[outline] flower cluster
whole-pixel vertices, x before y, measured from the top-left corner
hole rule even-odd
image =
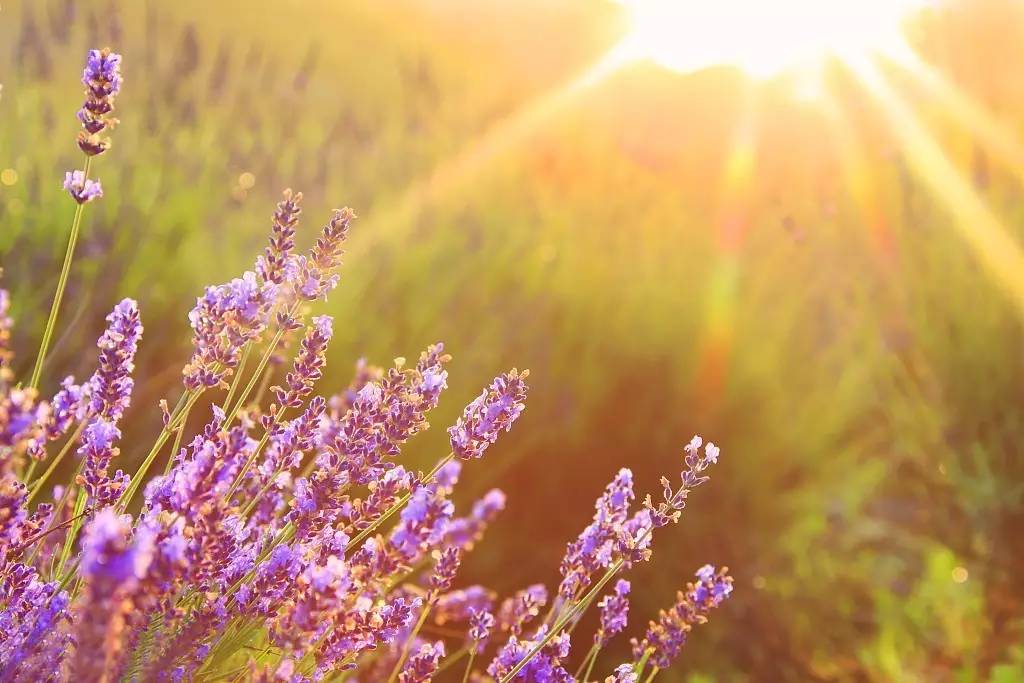
[[[270,241],[251,272],[205,291],[189,314],[194,346],[183,370],[184,388],[174,411],[163,401],[165,422],[137,472],[110,474],[136,381],[134,365],[143,331],[137,302],[125,298],[108,315],[94,374],[82,384],[67,376],[47,401],[16,382],[11,363],[9,297],[0,289],[0,681],[210,680],[318,681],[346,675],[350,680],[422,683],[448,676],[465,681],[565,683],[590,680],[602,649],[628,625],[630,583],[621,574],[650,557],[653,532],[677,520],[690,492],[703,483],[720,450],[696,437],[686,448],[679,487],[663,479],[663,501],[637,506],[631,470],[621,468],[597,500],[591,520],[565,551],[557,592],[537,583],[502,597],[483,585],[460,585],[459,570],[507,504],[504,492],[493,488],[463,511],[452,497],[459,480],[518,419],[525,408],[528,372],[513,369],[494,378],[448,430],[450,449],[425,473],[399,463],[404,445],[424,430],[447,385],[449,356],[441,343],[430,345],[412,365],[400,357],[387,371],[361,362],[348,388],[330,399],[314,394],[325,370],[334,321],[325,315],[308,319],[303,303],[322,298],[335,287],[353,212],[335,211],[309,253],[294,254],[302,194],[286,191],[273,216]],[[731,594],[732,578],[707,565],[633,645],[634,660],[609,668],[612,683],[648,681],[678,657],[690,631]],[[120,57],[108,51],[92,51],[86,71],[88,98],[80,113],[82,149],[94,156],[107,148],[104,132],[120,85]],[[601,613],[589,652],[577,658],[571,636],[590,606]],[[42,487],[64,453],[78,453],[76,474],[50,490]],[[290,370],[272,386],[273,356],[291,354],[287,338],[305,326]],[[77,171],[68,178],[68,190],[82,203],[100,194],[99,185]],[[228,391],[195,409],[210,412],[206,424],[191,433],[186,416],[201,394]],[[146,479],[146,468],[161,454],[168,459],[164,473]],[[138,490],[145,492],[136,516],[125,514]],[[64,444],[50,463],[48,443]],[[263,406],[266,387],[274,397]]]
[[[482,392],[466,409],[463,415],[454,426],[449,429],[450,441],[453,452],[461,459],[474,459],[482,457],[489,445],[494,443],[502,430],[508,431],[523,409],[527,391],[525,380],[530,372],[513,370],[495,378],[490,387]]]
[[[708,564],[696,571],[697,581],[688,585],[685,591],[678,592],[676,603],[667,610],[661,610],[657,623],[652,621],[642,641],[633,640],[634,655],[638,657],[649,655],[656,666],[663,669],[669,667],[678,656],[693,626],[706,623],[709,611],[718,606],[731,594],[733,580],[727,573],[727,568],[716,569]]]
[[[90,156],[99,155],[109,149],[110,140],[100,135],[103,131],[116,125],[117,120],[111,116],[114,108],[114,100],[122,85],[121,66],[121,56],[106,48],[101,50],[90,50],[82,77],[86,98],[77,115],[83,129],[78,136],[78,145],[84,153]]]
[[[83,171],[79,170],[75,170],[66,172],[63,187],[78,204],[84,204],[103,196],[103,192],[101,184],[99,180],[88,179]]]

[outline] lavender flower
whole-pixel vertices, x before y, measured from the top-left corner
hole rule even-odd
[[[471,612],[468,636],[471,643],[472,651],[477,654],[481,654],[485,648],[492,632],[496,624],[496,620],[492,613],[486,610],[475,610],[474,608]]]
[[[505,506],[506,500],[505,494],[500,489],[492,489],[480,499],[474,503],[470,516],[453,519],[449,525],[446,533],[445,544],[458,546],[465,551],[471,550],[475,544],[481,540],[488,525],[492,523]]]
[[[134,382],[131,375],[134,369],[134,359],[143,330],[140,320],[138,306],[134,300],[127,298],[119,303],[107,317],[108,326],[97,342],[100,351],[97,369],[89,381],[89,413],[117,423],[130,402]]]
[[[59,439],[65,435],[73,422],[84,419],[89,402],[87,399],[88,385],[83,386],[75,384],[73,376],[68,376],[61,382],[61,388],[49,402],[50,408],[49,416],[42,425],[41,433],[29,443],[28,448],[30,455],[40,459],[45,457],[45,447],[48,442]]]
[[[281,545],[274,548],[267,560],[257,567],[255,581],[243,585],[238,593],[238,602],[245,616],[270,616],[275,613],[285,597],[293,588],[295,580],[305,567],[301,554],[290,545]]]
[[[134,369],[134,359],[143,330],[136,301],[124,298],[107,317],[108,326],[96,344],[100,349],[98,367],[89,381],[89,413],[92,417],[84,430],[78,454],[85,459],[81,480],[96,508],[112,504],[128,485],[128,476],[119,471],[112,479],[108,474],[109,463],[119,452],[115,445],[122,435],[117,424],[129,404],[134,383],[131,374]]]
[[[86,178],[85,174],[82,170],[66,171],[63,187],[78,204],[84,204],[103,196],[103,191],[100,181]]]
[[[681,485],[674,490],[668,478],[662,477],[663,501],[659,506],[655,506],[648,495],[643,505],[650,511],[652,528],[658,528],[666,525],[670,522],[677,522],[685,505],[689,492],[707,481],[710,478],[702,474],[711,464],[717,463],[721,450],[710,441],[705,448],[703,457],[699,452],[703,442],[701,436],[695,435],[684,448],[685,454],[684,461],[687,468],[680,473]]]
[[[570,648],[570,638],[568,633],[563,632],[550,640],[516,675],[513,680],[534,681],[549,683],[575,683],[574,677],[561,666],[561,661],[568,656]],[[487,673],[496,679],[502,679],[534,649],[547,633],[547,626],[542,626],[537,632],[533,641],[521,641],[513,634],[487,668]]]
[[[408,503],[400,514],[400,522],[390,537],[390,545],[408,561],[413,561],[442,540],[448,523],[451,517],[454,507],[444,494],[429,486],[422,486],[414,492]]]
[[[361,653],[380,646],[391,644],[400,633],[409,626],[422,604],[418,598],[410,601],[401,596],[380,606],[372,606],[361,603],[355,606],[335,621],[332,629],[317,653],[317,672],[322,675],[333,670],[343,662],[352,660]]]
[[[662,669],[669,667],[678,656],[693,626],[706,623],[708,613],[731,595],[733,579],[727,574],[727,568],[723,567],[716,571],[711,565],[705,565],[696,572],[697,582],[687,584],[687,591],[677,593],[677,601],[670,609],[661,611],[657,622],[651,622],[644,639],[640,642],[633,640],[633,655],[638,658],[650,651],[653,664]]]
[[[293,371],[289,372],[286,377],[287,388],[276,387],[272,388],[278,402],[282,408],[291,408],[300,407],[305,399],[311,393],[313,385],[321,378],[326,361],[326,349],[333,333],[333,319],[329,316],[320,316],[312,318],[312,325],[308,328],[299,352],[295,359]]]
[[[539,615],[540,609],[547,603],[548,595],[546,587],[542,584],[534,584],[524,589],[519,591],[504,601],[498,611],[497,619],[502,631],[508,631],[517,636],[521,634],[524,626]]]
[[[0,474],[10,466],[12,454],[28,448],[42,438],[50,415],[50,408],[48,403],[36,401],[37,393],[34,389],[12,388],[0,393]]]
[[[102,507],[113,504],[120,496],[128,485],[128,478],[119,470],[112,479],[108,473],[110,461],[121,452],[115,445],[121,436],[121,432],[114,424],[98,416],[87,426],[82,435],[78,454],[85,459],[83,471],[78,480],[87,493],[94,507]]]
[[[109,149],[110,140],[99,135],[102,131],[115,125],[118,121],[109,115],[112,113],[115,96],[120,92],[122,77],[120,72],[121,56],[107,48],[101,50],[89,50],[81,82],[86,86],[86,98],[77,116],[84,129],[78,134],[78,145],[86,155],[93,156],[98,155]]]
[[[350,223],[356,216],[351,209],[345,208],[334,212],[308,256],[300,256],[296,258],[293,278],[294,288],[299,298],[311,301],[323,298],[337,285],[339,277],[335,271],[341,266],[344,244],[347,239]]]
[[[457,547],[448,547],[443,550],[435,552],[436,561],[434,571],[430,578],[429,585],[435,595],[449,590],[461,563],[462,555],[461,549]]]
[[[63,680],[63,662],[73,640],[67,629],[69,599],[66,592],[59,590],[57,583],[46,583],[40,580],[36,569],[19,563],[3,563],[0,572],[0,642],[0,680],[54,682]]]
[[[452,451],[462,459],[481,458],[490,444],[495,442],[501,430],[508,431],[523,410],[527,391],[525,380],[530,372],[513,370],[495,378],[489,388],[469,404],[455,425],[448,429]]]
[[[193,390],[226,384],[222,378],[237,366],[243,346],[258,337],[267,326],[276,291],[274,283],[260,283],[253,272],[246,272],[243,276],[223,285],[207,287],[203,296],[198,298],[196,305],[188,315],[193,332],[193,354],[183,370],[183,380],[186,387]]]
[[[600,568],[608,568],[617,558],[623,526],[627,521],[630,503],[634,500],[632,473],[628,468],[622,468],[595,503],[595,513],[592,521],[581,533],[577,540],[569,544],[560,568],[563,578],[558,592],[564,600],[572,599],[590,584],[593,573]]]
[[[416,653],[411,656],[404,666],[398,677],[398,683],[428,683],[437,671],[440,660],[445,654],[445,649],[443,641],[437,641],[432,644],[423,644]]]
[[[283,200],[277,204],[272,221],[272,230],[269,243],[256,265],[256,271],[264,281],[282,284],[286,279],[288,262],[294,249],[294,236],[301,212],[302,193],[293,193],[291,189],[286,189],[283,194]]]
[[[612,675],[605,678],[605,683],[638,683],[639,679],[639,675],[633,671],[633,664],[625,663],[616,667]]]
[[[482,586],[475,585],[466,588],[449,592],[439,596],[431,613],[435,624],[442,625],[449,622],[463,622],[469,620],[473,613],[490,610],[493,605],[495,597],[494,592]]]
[[[76,680],[100,680],[117,679],[116,672],[122,662],[121,636],[132,604],[132,596],[139,579],[143,577],[152,559],[153,548],[152,537],[143,532],[130,542],[131,521],[129,516],[118,516],[112,509],[108,508],[97,514],[85,530],[81,569],[85,582],[83,591],[74,609],[77,623],[75,653],[71,661],[71,675]]]
[[[614,593],[604,596],[598,604],[600,611],[600,626],[595,635],[595,646],[599,648],[605,647],[613,636],[620,632],[626,627],[629,607],[628,595],[630,590],[630,582],[620,579],[616,582]]]

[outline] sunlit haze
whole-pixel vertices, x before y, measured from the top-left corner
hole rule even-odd
[[[767,76],[791,67],[812,64],[825,56],[855,56],[898,48],[902,41],[901,24],[911,11],[927,4],[927,0],[721,0],[713,2],[695,2],[684,0],[619,0],[629,8],[631,27],[622,50],[632,58],[648,58],[668,68],[680,71],[689,71],[720,64],[738,66],[752,75]]]

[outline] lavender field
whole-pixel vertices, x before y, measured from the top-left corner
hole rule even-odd
[[[670,0],[242,2],[18,0],[0,8],[0,681],[304,681],[395,682],[1024,681],[1024,466],[1018,457],[1024,437],[1024,263],[1020,180],[1024,169],[1024,8],[1009,0],[863,0],[677,3]]]

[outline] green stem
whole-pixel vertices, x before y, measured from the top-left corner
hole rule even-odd
[[[122,512],[126,509],[132,498],[140,487],[146,473],[162,447],[176,427],[181,423],[201,394],[201,390],[189,390],[185,393],[189,395],[184,404],[182,411],[177,416],[173,416],[159,434],[155,443],[132,479],[129,485],[115,504],[116,508]]]
[[[230,424],[256,385],[285,332],[285,328],[281,325],[277,330],[245,388],[240,395],[237,401],[231,411],[227,416],[225,424]],[[288,318],[292,318],[300,306],[297,301],[288,314]]]
[[[84,459],[79,465],[71,481],[65,489],[59,501],[55,504],[52,515],[45,528],[34,540],[35,546],[33,550],[25,564],[31,566],[36,556],[40,551],[42,546],[38,544],[39,540],[50,533],[55,527],[57,523],[57,519],[63,510],[69,496],[74,489],[74,480],[81,471],[84,465]],[[51,571],[50,577],[56,575]]]
[[[255,395],[251,401],[258,406],[262,401],[262,399],[270,383],[273,372],[273,367],[267,367],[265,370],[261,379]]]
[[[262,497],[273,485],[277,478],[284,468],[280,465],[264,485],[250,501],[241,513],[242,519],[247,518]],[[226,500],[230,500],[230,491],[229,494],[226,498]]]
[[[427,616],[432,606],[435,594],[431,593],[428,597],[423,609],[420,614],[419,618],[413,629],[403,644],[399,657],[388,679],[387,683],[394,683],[402,669],[408,656],[410,647],[413,641],[425,622]]]
[[[584,681],[588,680],[599,648],[597,644],[594,644],[591,648],[575,673],[574,678],[579,678],[580,674],[586,666],[586,672],[582,680]]]
[[[65,540],[60,559],[57,568],[56,575],[62,575],[65,566],[70,555],[79,530],[82,524],[82,514],[85,508],[87,495],[84,489],[81,489],[75,502],[74,515],[75,520]]]
[[[462,683],[467,683],[472,670],[476,654],[475,650],[470,652],[469,658],[467,664],[462,680]]]
[[[653,666],[652,670],[649,676],[645,679],[644,683],[651,683],[660,670],[658,666]]]
[[[647,648],[644,652],[641,658],[634,667],[634,672],[638,676],[642,674],[650,657],[654,652],[653,648]]]
[[[222,405],[222,409],[226,412],[232,401],[232,399],[237,389],[244,371],[253,346],[252,342],[246,342],[239,364],[235,371],[235,375],[230,386],[226,397]]]
[[[187,422],[188,416],[192,407],[191,403],[184,411],[181,423],[176,431],[175,439],[170,451],[167,462],[164,469],[164,476],[168,475],[175,461],[175,458],[179,452],[181,445]]]
[[[76,208],[63,264],[52,304],[28,387],[33,389],[38,388],[44,360],[52,338],[67,282],[80,229],[84,207],[84,203],[79,203]],[[92,157],[87,155],[84,167],[84,178],[88,179],[91,166]]]
[[[224,499],[226,502],[230,500],[232,496],[244,480],[245,476],[251,468],[262,449],[268,441],[271,431],[275,424],[271,424],[237,475],[225,495]],[[271,480],[250,503],[247,509],[251,509],[254,505],[256,501],[272,483],[273,479]]]
[[[600,581],[577,603],[555,622],[554,626],[549,630],[538,644],[517,664],[506,675],[500,679],[499,683],[508,683],[523,669],[532,658],[574,618],[585,610],[597,595],[624,564],[625,560],[623,557],[610,567]]]
[[[459,661],[468,653],[472,654],[470,646],[467,645],[444,659],[436,671],[434,675],[436,677]]]
[[[361,532],[351,541],[347,545],[344,552],[346,554],[358,547],[359,544],[377,528],[402,508],[412,495],[412,492],[406,492],[382,515]],[[449,453],[437,463],[431,471],[423,480],[423,484],[430,483],[439,471],[443,467],[454,458],[454,453]]]
[[[77,441],[85,426],[84,421],[78,427],[53,460],[47,470],[42,474],[38,480],[30,484],[30,492],[25,504],[27,507],[42,489],[45,483],[62,460]],[[69,485],[69,491],[73,480]],[[28,475],[26,475],[26,482],[28,479]]]

